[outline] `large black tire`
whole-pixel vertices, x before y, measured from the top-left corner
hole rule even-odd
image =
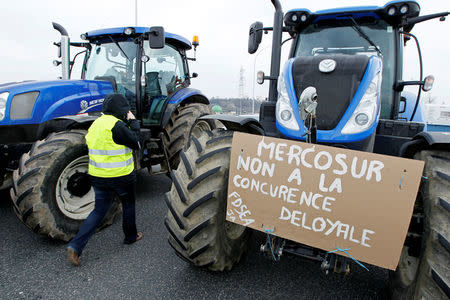
[[[227,186],[228,182],[232,132],[219,129],[212,131],[207,131],[192,137],[192,142],[187,151],[182,151],[180,155],[182,162],[177,170],[172,171],[171,175],[173,183],[170,192],[166,193],[166,202],[168,209],[165,225],[169,233],[169,243],[179,256],[198,267],[205,267],[213,271],[230,270],[240,259],[247,247],[250,232],[247,228],[226,221]]]
[[[399,264],[395,272],[390,272],[390,291],[393,299],[450,299],[450,245],[449,241],[450,201],[450,155],[448,151],[426,150],[416,154],[414,158],[425,161],[424,177],[417,198],[411,223],[405,245],[403,249]]]
[[[169,161],[171,169],[176,169],[180,161],[180,151],[188,149],[189,139],[193,132],[194,126],[200,130],[211,130],[216,128],[214,121],[210,120],[198,120],[199,117],[206,115],[213,114],[212,110],[207,104],[199,103],[188,103],[183,105],[181,105],[173,112],[170,119],[163,132],[163,142],[168,154]]]
[[[94,207],[94,194],[89,182],[87,173],[88,165],[88,152],[84,137],[87,131],[79,130],[72,130],[56,133],[52,133],[44,140],[37,141],[28,153],[23,154],[19,162],[19,168],[13,172],[13,186],[10,192],[16,214],[23,223],[33,231],[59,240],[68,241],[76,234],[83,221]],[[111,224],[120,209],[119,202],[115,199],[102,223],[101,228]]]

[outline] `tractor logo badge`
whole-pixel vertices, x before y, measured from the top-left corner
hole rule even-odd
[[[88,108],[88,102],[86,100],[82,100],[80,103],[80,106],[82,110],[84,110]]]
[[[324,73],[329,73],[335,70],[336,66],[336,61],[335,61],[331,59],[324,59],[326,60],[322,60],[319,64],[319,70]]]

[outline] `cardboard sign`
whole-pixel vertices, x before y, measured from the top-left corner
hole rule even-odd
[[[338,248],[349,248],[348,252],[358,260],[393,270],[397,265],[410,221],[423,170],[424,162],[414,160],[293,141],[246,134],[235,132],[233,139],[228,187],[227,220],[242,225],[261,231],[273,229],[273,234],[281,237],[328,251]]]

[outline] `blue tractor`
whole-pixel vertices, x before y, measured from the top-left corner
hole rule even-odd
[[[415,24],[435,18],[445,19],[449,12],[420,16],[420,5],[414,1],[392,1],[381,7],[373,6],[332,9],[313,12],[306,9],[296,9],[283,13],[279,0],[271,0],[275,8],[274,27],[264,27],[259,21],[251,25],[248,48],[249,53],[255,53],[265,31],[273,31],[272,53],[270,76],[258,71],[258,82],[270,81],[268,101],[261,105],[259,120],[222,115],[210,115],[202,119],[220,120],[227,130],[218,129],[193,137],[190,148],[181,153],[182,161],[178,169],[172,172],[173,187],[167,195],[168,212],[165,222],[169,235],[169,242],[177,254],[194,265],[216,271],[229,270],[237,263],[247,248],[250,229],[225,221],[230,153],[233,131],[304,141],[345,148],[416,159],[425,161],[424,176],[428,179],[421,184],[399,264],[396,271],[390,274],[390,287],[393,298],[409,298],[442,299],[449,296],[450,273],[448,268],[450,259],[449,235],[450,169],[450,136],[448,128],[440,127],[444,132],[432,131],[438,128],[425,124],[420,99],[420,90],[428,91],[431,87],[434,79],[431,75],[414,81],[402,81],[403,48],[407,44],[420,45],[411,30]],[[327,272],[331,270],[346,273],[349,265],[342,261],[342,256],[327,255],[325,251],[276,237],[270,250],[262,244],[261,251],[270,251],[279,258],[284,252],[322,261],[321,267]],[[280,58],[283,32],[288,33],[292,42],[289,58],[280,72]],[[420,88],[417,95],[403,93],[404,86],[416,85]],[[418,56],[421,62],[420,49]]]
[[[198,38],[194,37],[193,44],[181,36],[164,32],[163,27],[126,27],[95,30],[81,35],[82,42],[71,42],[66,30],[59,24],[53,23],[53,27],[61,34],[61,41],[56,44],[60,60],[54,60],[54,66],[61,66],[62,75],[59,81],[33,81],[13,82],[0,85],[0,139],[2,144],[0,148],[0,183],[4,189],[12,186],[10,193],[16,214],[32,231],[58,239],[68,241],[77,231],[82,222],[94,208],[94,195],[88,179],[88,155],[84,137],[89,126],[100,114],[104,97],[111,93],[121,93],[129,101],[132,111],[141,122],[142,132],[141,150],[134,153],[137,169],[147,168],[150,173],[166,173],[178,165],[180,150],[185,146],[194,124],[199,128],[210,129],[214,126],[214,121],[197,119],[201,116],[210,114],[209,101],[199,90],[190,88],[191,78],[198,77],[196,73],[190,75],[188,61],[196,58],[187,56],[187,51],[198,46]],[[81,79],[70,79],[75,60],[85,54],[82,64]],[[115,202],[104,221],[104,225],[109,225],[119,210],[119,205]],[[70,60],[70,48],[80,49]]]

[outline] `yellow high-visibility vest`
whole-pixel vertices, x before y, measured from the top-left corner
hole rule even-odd
[[[117,177],[130,174],[134,169],[134,165],[132,149],[123,145],[116,144],[113,140],[112,135],[112,129],[119,120],[119,119],[111,115],[106,115],[104,114],[92,123],[85,137],[89,152],[89,174],[98,177]]]

